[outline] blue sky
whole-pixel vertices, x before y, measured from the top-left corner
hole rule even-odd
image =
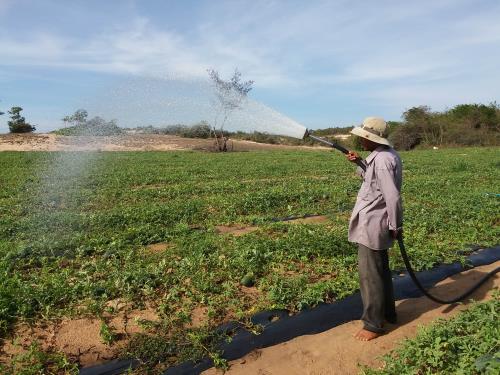
[[[442,110],[461,103],[487,103],[500,100],[500,2],[475,0],[431,1],[258,1],[240,1],[66,0],[0,0],[0,110],[5,111],[15,105],[23,106],[26,120],[36,125],[39,132],[61,127],[60,119],[96,97],[105,102],[109,88],[131,78],[206,77],[206,68],[213,68],[228,77],[237,66],[245,78],[256,81],[250,96],[312,128],[358,124],[365,116],[376,115],[397,121],[405,109],[419,105],[429,105],[435,110]],[[7,115],[0,116],[0,132],[7,132]]]

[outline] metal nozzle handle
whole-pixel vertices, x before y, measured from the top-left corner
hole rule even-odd
[[[329,141],[323,138],[318,137],[311,134],[310,130],[306,130],[304,137],[309,137],[317,141],[325,144],[340,151],[345,154],[349,154],[349,150],[342,146],[338,144]],[[366,172],[366,166],[365,162],[361,159],[359,159],[355,161],[355,163]]]

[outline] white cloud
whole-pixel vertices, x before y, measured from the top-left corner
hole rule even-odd
[[[40,61],[52,61],[54,62],[64,57],[66,54],[65,50],[69,43],[69,41],[57,35],[45,33],[40,33],[28,40],[18,40],[6,37],[0,38],[0,49],[3,55],[1,60],[3,64],[23,64],[36,65],[40,63]]]
[[[357,89],[360,97],[375,101],[407,104],[411,101],[433,104],[424,99],[442,103],[441,97],[468,98],[456,94],[454,80],[468,81],[469,86],[462,85],[461,90],[476,91],[478,97],[484,97],[483,92],[494,97],[493,87],[500,85],[500,78],[492,72],[491,67],[500,64],[500,5],[465,0],[425,1],[412,3],[393,1],[357,2],[324,0],[312,2],[272,1],[239,2],[227,1],[202,3],[198,18],[184,20],[185,28],[170,26],[168,15],[162,25],[154,17],[132,12],[128,18],[122,15],[105,26],[95,27],[90,23],[85,35],[78,35],[51,27],[38,26],[27,36],[21,37],[13,30],[0,32],[1,65],[17,66],[28,65],[123,74],[149,75],[157,77],[180,76],[206,77],[206,69],[212,67],[229,76],[236,66],[245,76],[256,81],[256,88],[271,88],[287,94],[291,91],[309,91],[330,85],[332,91],[349,88],[354,94]],[[0,0],[0,13],[8,7],[11,1]],[[489,79],[480,79],[485,69],[490,73]],[[63,12],[71,6],[57,3]],[[478,77],[469,81],[470,75]]]

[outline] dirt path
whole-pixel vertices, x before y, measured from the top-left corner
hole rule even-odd
[[[378,358],[395,347],[397,343],[408,337],[414,337],[418,326],[425,325],[438,318],[449,318],[466,307],[462,305],[439,305],[424,297],[420,298],[397,301],[397,310],[400,323],[389,327],[389,333],[370,342],[363,342],[356,340],[353,336],[360,327],[360,321],[355,321],[344,324],[319,334],[298,337],[287,342],[270,347],[254,351],[242,358],[231,362],[230,370],[225,373],[231,375],[245,374],[252,375],[312,375],[359,374],[358,363],[372,367],[378,367],[382,364]],[[478,267],[463,273],[444,280],[431,290],[439,297],[448,297],[455,296],[471,286],[486,273],[492,270],[500,265],[499,261],[494,264]],[[487,300],[491,298],[492,289],[500,287],[500,278],[498,273],[495,278],[491,279],[470,297],[476,300]],[[206,375],[221,374],[213,368],[202,373]]]

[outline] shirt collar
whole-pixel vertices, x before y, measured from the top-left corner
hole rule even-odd
[[[378,146],[375,150],[371,152],[365,160],[366,164],[369,165],[377,155],[380,151],[384,150],[386,148],[383,146]]]

